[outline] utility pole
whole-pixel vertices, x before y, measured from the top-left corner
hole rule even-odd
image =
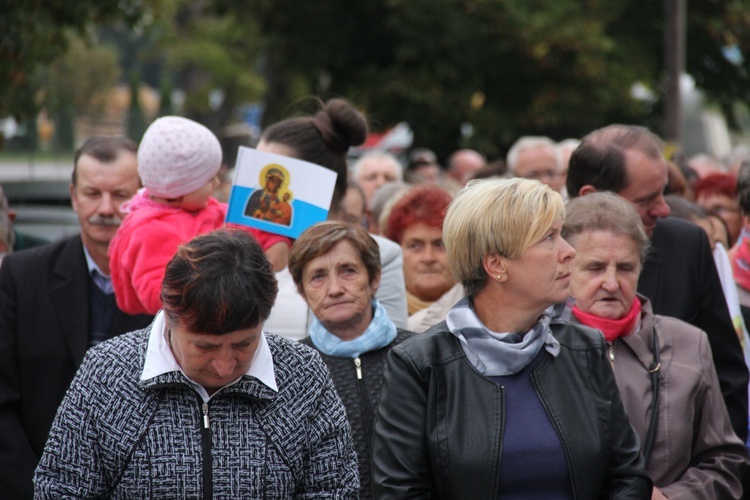
[[[667,75],[665,103],[665,124],[664,131],[666,140],[676,149],[680,149],[682,126],[682,119],[680,93],[680,78],[685,68],[685,40],[686,6],[687,0],[664,0],[665,25],[664,36],[664,43],[665,65]]]

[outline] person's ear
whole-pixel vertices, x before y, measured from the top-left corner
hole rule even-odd
[[[750,230],[750,215],[742,215],[742,219],[744,228],[748,230]]]
[[[507,281],[507,258],[497,254],[487,254],[482,259],[483,267],[489,278],[489,279],[497,281],[501,283]]]
[[[77,200],[75,194],[76,187],[71,183],[69,187],[69,191],[71,200],[71,204],[74,211],[75,212],[77,213],[78,209]]]
[[[594,186],[590,185],[583,185],[579,190],[578,196],[584,196],[598,191]]]
[[[373,292],[373,294],[375,294],[379,288],[380,283],[381,279],[381,273],[379,270],[373,277],[370,282],[370,286]]]

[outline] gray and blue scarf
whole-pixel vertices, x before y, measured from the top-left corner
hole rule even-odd
[[[500,333],[492,331],[485,326],[477,316],[467,296],[448,312],[446,320],[449,331],[458,338],[469,361],[482,373],[487,376],[504,376],[517,373],[530,363],[543,347],[555,358],[560,352],[560,345],[551,332],[550,323],[565,321],[565,316],[570,314],[569,304],[563,303],[555,305],[545,310],[536,323],[528,332],[510,332]]]

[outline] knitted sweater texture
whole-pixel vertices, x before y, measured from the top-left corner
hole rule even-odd
[[[412,331],[398,330],[398,335],[390,344],[380,349],[362,354],[358,359],[360,367],[358,371],[355,359],[320,354],[330,372],[337,391],[344,404],[351,428],[359,463],[360,491],[360,499],[374,498],[370,464],[374,423],[383,383],[383,375],[388,352],[395,346],[414,335]],[[315,348],[309,337],[300,342]]]
[[[89,351],[58,412],[35,478],[35,498],[97,497],[128,498],[356,498],[359,487],[356,457],[345,412],[325,367],[317,353],[294,342],[266,334],[273,359],[278,393],[247,375],[238,382],[215,393],[206,405],[180,372],[173,372],[140,382],[150,327],[109,340]]]

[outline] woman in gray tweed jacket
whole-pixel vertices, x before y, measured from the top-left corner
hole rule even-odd
[[[307,347],[261,332],[276,296],[277,286],[272,267],[253,238],[243,231],[219,231],[198,237],[182,247],[168,264],[162,290],[163,308],[150,327],[105,342],[88,352],[58,413],[34,480],[36,498],[91,497],[138,498],[283,498],[312,496],[355,499],[359,488],[357,460],[345,411],[319,355]]]

